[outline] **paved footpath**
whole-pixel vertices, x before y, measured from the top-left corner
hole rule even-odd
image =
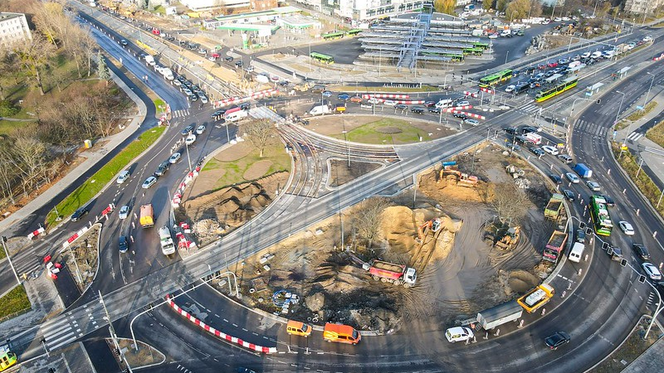
[[[108,153],[113,150],[139,129],[146,116],[147,108],[144,102],[111,70],[111,75],[114,82],[132,99],[138,108],[138,114],[132,117],[130,124],[121,132],[103,139],[102,145],[97,145],[81,154],[85,159],[82,163],[72,170],[56,183],[19,210],[0,222],[0,231],[4,235],[11,236],[14,229],[18,228],[18,223],[27,218],[48,203],[50,203],[60,192],[68,187],[91,168]],[[37,230],[38,227],[29,227]]]

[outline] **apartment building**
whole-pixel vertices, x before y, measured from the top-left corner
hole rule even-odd
[[[626,12],[640,14],[648,13],[652,13],[660,4],[662,0],[625,0],[624,11]]]
[[[28,26],[25,15],[21,13],[0,12],[0,47],[8,47],[14,44],[23,42],[28,40],[32,40],[31,32]]]

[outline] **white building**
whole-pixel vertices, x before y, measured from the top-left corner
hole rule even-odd
[[[641,14],[648,13],[652,13],[660,4],[662,0],[625,0],[624,10],[625,12]]]
[[[32,40],[31,32],[28,26],[25,15],[21,13],[0,12],[0,46],[7,47],[13,44],[23,42],[27,40]]]
[[[357,21],[369,20],[393,16],[401,13],[418,10],[423,8],[424,4],[431,4],[431,2],[424,0],[323,0],[297,0],[295,1],[309,5],[322,12],[348,18]]]

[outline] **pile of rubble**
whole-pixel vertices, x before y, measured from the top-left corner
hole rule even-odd
[[[220,235],[226,234],[226,227],[222,227],[221,223],[215,219],[204,219],[199,221],[198,221],[193,224],[193,232],[198,238],[200,242],[210,242],[218,239]]]
[[[527,189],[531,186],[531,181],[525,178],[525,170],[520,169],[513,165],[506,165],[506,172],[514,178],[515,183],[518,188],[523,189]]]

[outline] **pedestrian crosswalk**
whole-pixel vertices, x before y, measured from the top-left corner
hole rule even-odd
[[[573,128],[575,132],[580,132],[595,136],[604,137],[607,135],[609,129],[608,128],[596,123],[592,123],[581,119],[575,122]]]
[[[627,139],[633,142],[635,142],[642,138],[644,135],[644,134],[636,132],[632,132],[631,134],[627,136]]]
[[[89,333],[107,324],[102,309],[96,306],[85,306],[72,312],[67,312],[52,320],[42,325],[40,332],[43,336],[43,342],[47,351],[53,351],[69,344]]]
[[[540,111],[541,107],[536,105],[534,102],[532,102],[520,107],[519,106],[517,110],[523,113],[532,115],[533,114],[537,113]]]
[[[176,110],[172,112],[172,118],[181,118],[189,115],[190,113],[190,111],[186,109],[181,109],[183,110]]]

